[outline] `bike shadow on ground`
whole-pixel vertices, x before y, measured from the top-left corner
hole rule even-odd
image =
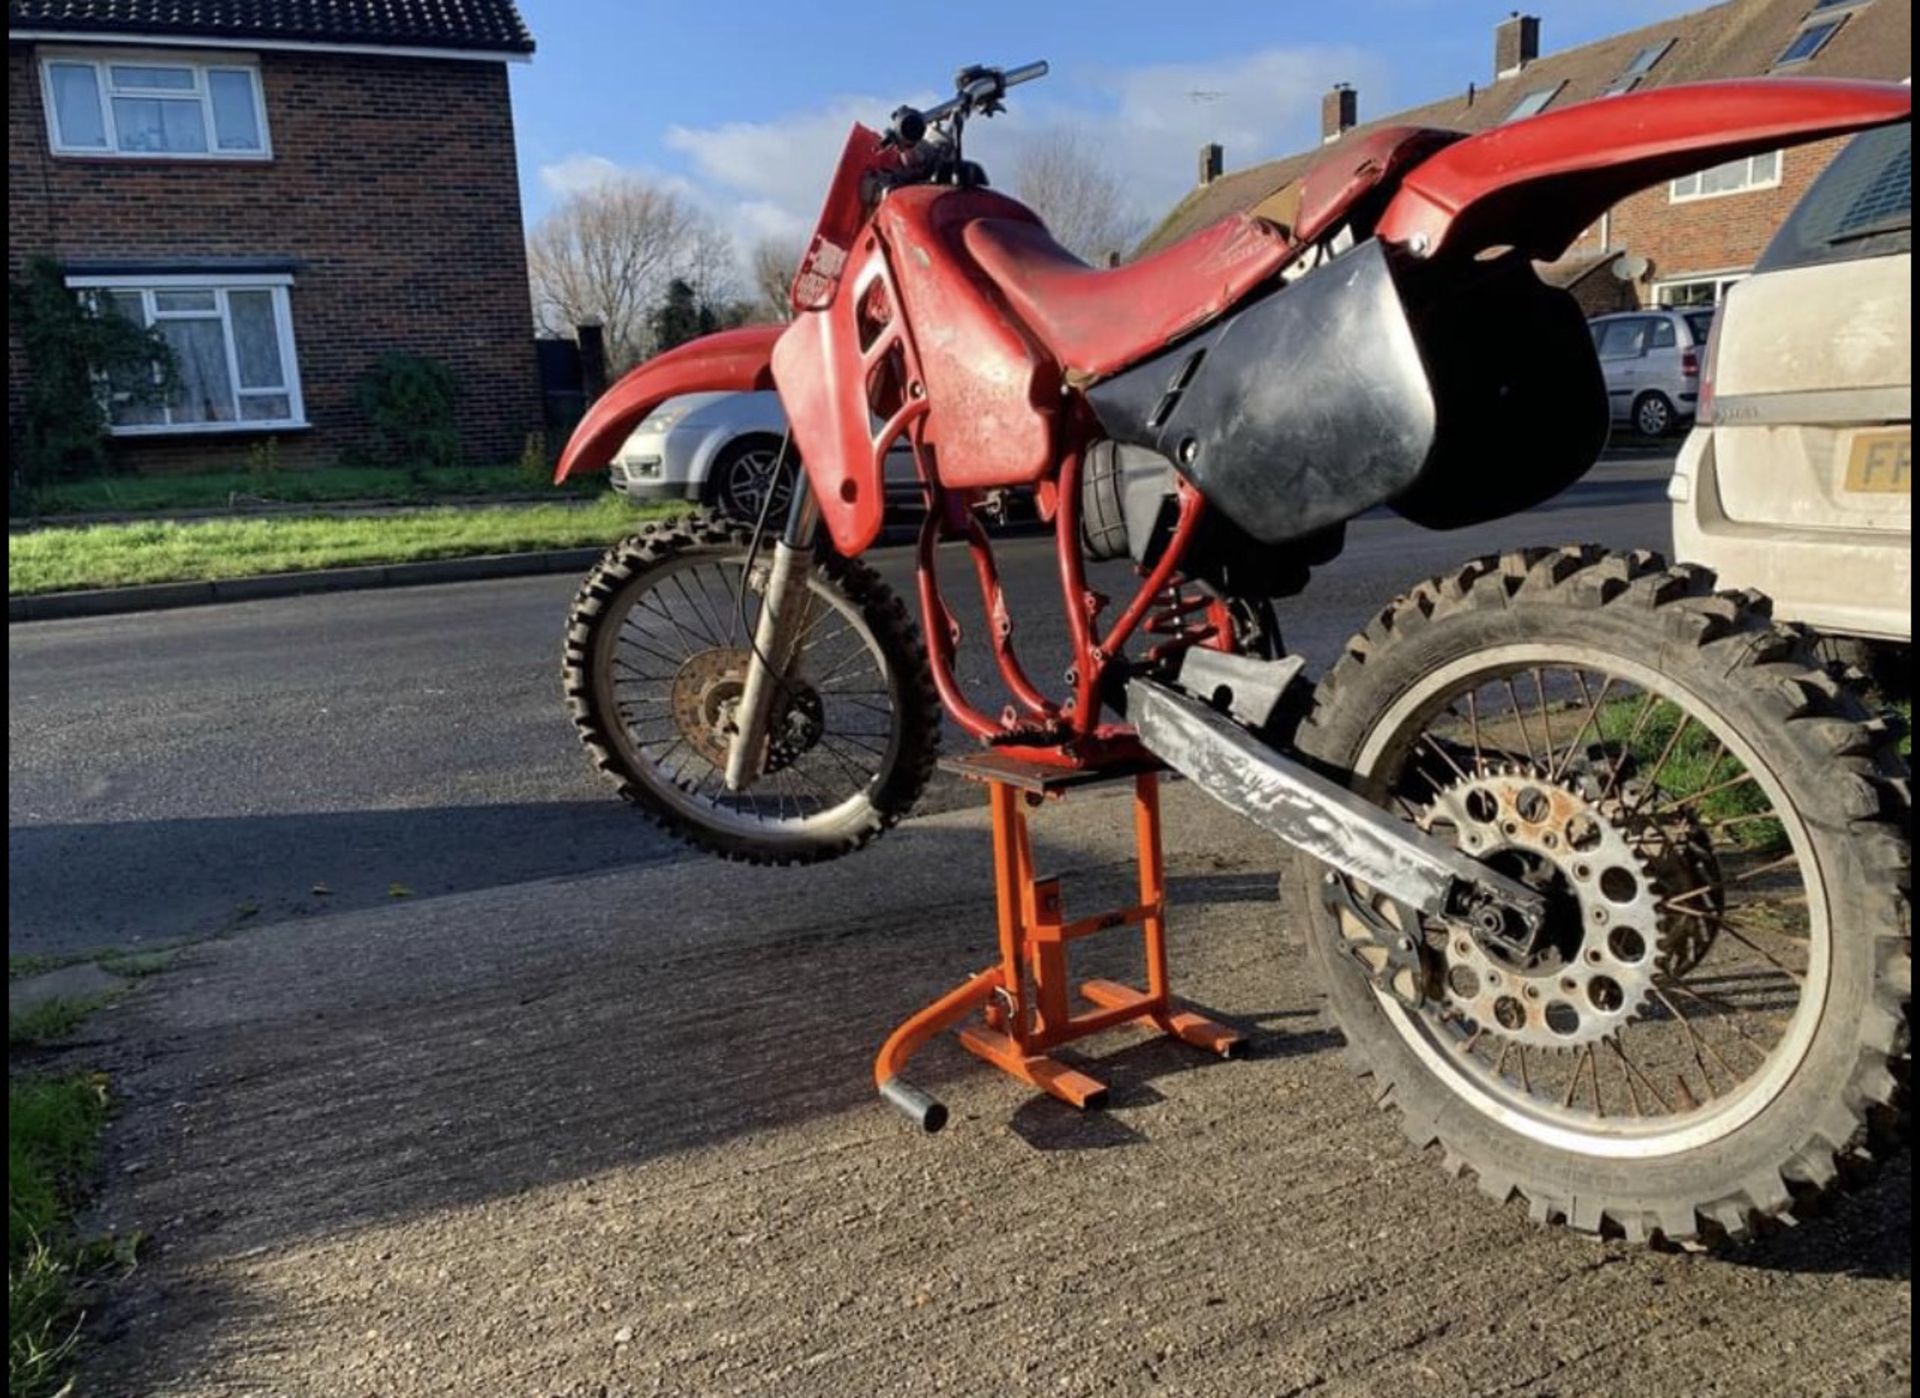
[[[1101,1054],[1066,1046],[1054,1052],[1054,1058],[1105,1083],[1109,1090],[1105,1107],[1085,1112],[1050,1096],[1038,1095],[1023,1103],[1007,1122],[1008,1129],[1036,1150],[1074,1152],[1142,1145],[1149,1137],[1129,1123],[1129,1114],[1167,1100],[1157,1084],[1197,1070],[1231,1075],[1253,1060],[1311,1055],[1338,1048],[1343,1041],[1337,1032],[1321,1026],[1318,1010],[1300,1009],[1232,1014],[1182,998],[1181,1008],[1193,1010],[1240,1033],[1243,1042],[1225,1059],[1168,1037],[1144,1030],[1132,1031],[1141,1035],[1137,1042]]]
[[[1715,1262],[1739,1268],[1791,1274],[1831,1274],[1900,1281],[1910,1281],[1913,1237],[1911,1213],[1912,1165],[1910,1149],[1901,1149],[1880,1162],[1877,1168],[1849,1192],[1820,1202],[1789,1226],[1771,1225],[1754,1241],[1712,1255]]]

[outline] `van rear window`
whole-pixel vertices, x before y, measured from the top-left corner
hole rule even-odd
[[[1911,124],[1907,123],[1858,135],[1812,185],[1763,254],[1755,270],[1761,272],[1800,266],[1911,252]]]

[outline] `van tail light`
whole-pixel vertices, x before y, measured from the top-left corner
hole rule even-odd
[[[1681,366],[1683,374],[1688,377],[1694,377],[1699,373],[1700,365],[1699,355],[1695,349],[1689,348],[1682,352]]]
[[[1726,316],[1724,304],[1719,314],[1714,317],[1707,340],[1704,362],[1700,367],[1695,417],[1696,424],[1704,426],[1711,425],[1714,420],[1714,383],[1719,345]]]

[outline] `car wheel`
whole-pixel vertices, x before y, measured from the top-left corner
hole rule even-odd
[[[1633,412],[1633,423],[1637,432],[1648,437],[1664,437],[1670,435],[1677,427],[1678,415],[1673,404],[1665,395],[1656,392],[1646,394],[1636,401]]]
[[[769,519],[779,520],[790,498],[797,459],[789,453],[783,460],[784,442],[772,437],[750,437],[730,444],[717,455],[708,473],[710,500],[724,515],[748,524],[758,523],[764,509]]]

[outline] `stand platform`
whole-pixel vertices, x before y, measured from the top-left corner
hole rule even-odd
[[[931,1133],[946,1124],[946,1107],[899,1076],[907,1061],[927,1040],[978,1013],[980,1022],[960,1029],[959,1040],[969,1052],[1009,1074],[1081,1109],[1106,1105],[1106,1084],[1049,1056],[1048,1050],[1121,1025],[1139,1023],[1226,1058],[1243,1043],[1238,1033],[1179,1006],[1169,993],[1158,763],[1137,762],[1097,769],[1063,769],[985,751],[941,760],[941,768],[987,786],[991,812],[1000,960],[909,1018],[892,1033],[875,1061],[875,1080],[881,1094]],[[1059,879],[1034,873],[1027,809],[1086,788],[1120,781],[1132,781],[1139,901],[1126,907],[1072,920],[1066,917]],[[1141,929],[1147,982],[1144,989],[1098,978],[1080,983],[1077,994],[1091,1009],[1075,1009],[1067,948],[1075,940],[1126,926]]]

